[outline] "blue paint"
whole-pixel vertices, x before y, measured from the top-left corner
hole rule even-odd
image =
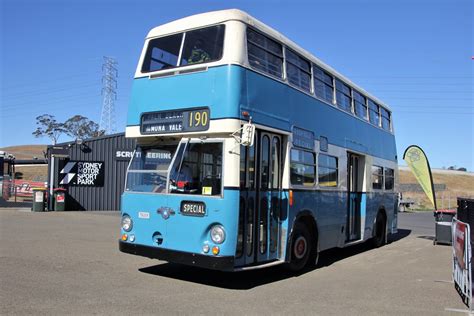
[[[269,78],[243,67],[231,65],[210,68],[206,71],[152,79],[147,77],[134,80],[128,115],[127,126],[135,126],[140,124],[140,117],[143,112],[182,109],[196,107],[208,106],[211,111],[211,119],[234,118],[240,118],[241,111],[245,110],[250,112],[255,123],[291,132],[292,125],[312,131],[317,139],[321,136],[327,137],[330,144],[343,147],[384,159],[395,161],[396,153],[395,139],[393,135],[315,98],[276,80]]]
[[[215,244],[210,240],[209,230],[213,224],[220,224],[226,229],[226,240],[220,246],[220,256],[233,256],[235,252],[237,235],[239,191],[233,190],[224,190],[224,198],[212,198],[203,196],[170,194],[171,195],[157,194],[124,193],[122,197],[122,214],[127,214],[133,219],[133,229],[127,234],[135,234],[136,238],[134,243],[174,250],[197,253],[203,253],[202,248],[205,243],[209,244],[211,248]],[[189,201],[200,201],[206,203],[206,216],[200,217],[180,215],[180,205],[182,200]],[[176,212],[167,219],[156,212],[160,207],[166,207]],[[163,243],[157,246],[152,237],[157,231],[163,235]],[[149,212],[149,219],[139,218],[139,212]]]

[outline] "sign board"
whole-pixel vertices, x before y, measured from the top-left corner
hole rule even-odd
[[[120,161],[130,161],[133,155],[134,150],[122,149],[118,149],[115,151],[114,158],[115,160]]]
[[[292,131],[293,135],[292,133],[293,144],[294,146],[310,150],[313,150],[315,137],[313,132],[293,126]]]
[[[52,156],[60,158],[65,158],[69,157],[69,152],[68,148],[58,147],[53,146],[53,147],[50,148],[50,152]]]
[[[105,163],[102,161],[68,161],[64,167],[60,171],[60,175],[59,179],[61,185],[81,186],[100,187],[104,186]]]
[[[141,117],[140,130],[142,134],[163,134],[170,133],[191,132],[208,130],[210,121],[210,110],[207,108],[194,108],[194,109],[167,111],[153,112],[143,113]]]
[[[453,244],[452,242],[453,258],[453,279],[455,287],[465,304],[472,310],[472,270],[471,255],[470,232],[470,225],[454,219],[452,225],[452,236]]]

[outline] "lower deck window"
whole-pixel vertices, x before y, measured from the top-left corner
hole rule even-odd
[[[372,166],[372,188],[376,190],[380,190],[383,189],[383,168],[378,166]]]
[[[186,143],[181,143],[180,148],[184,147],[183,150],[179,150],[175,158],[174,163],[170,170],[170,185],[169,189],[171,193],[197,194],[208,195],[221,195],[222,173],[222,156],[223,146],[221,142],[217,143],[210,142],[201,143],[188,142]]]
[[[389,168],[385,168],[385,174],[384,172],[385,178],[385,182],[384,180],[385,186],[385,190],[392,190],[394,187],[394,170]]]
[[[315,162],[315,154],[311,152],[295,149],[291,149],[291,158],[290,175],[291,183],[295,185],[312,186],[315,184],[316,171]]]
[[[318,175],[319,185],[322,187],[337,187],[338,183],[338,162],[336,157],[331,156],[323,154],[319,154],[318,161]]]

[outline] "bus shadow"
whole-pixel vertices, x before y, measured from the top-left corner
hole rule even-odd
[[[316,268],[321,267],[326,267],[331,265],[334,263],[353,256],[367,251],[374,250],[373,244],[369,241],[364,243],[352,246],[345,248],[337,248],[331,249],[321,252],[320,258],[318,264]],[[390,243],[396,242],[402,239],[407,237],[411,234],[411,230],[403,229],[398,229],[398,233],[391,235],[388,241]]]
[[[300,272],[296,273],[289,271],[282,265],[261,269],[237,272],[226,272],[210,270],[177,264],[167,263],[151,266],[139,269],[140,272],[162,277],[169,278],[211,286],[216,287],[235,290],[247,290],[264,285],[303,275],[319,268],[329,266],[334,263],[364,252],[373,249],[370,243],[363,243],[363,244],[341,249],[337,248],[321,252],[320,258],[317,266],[307,268]],[[407,230],[399,229],[397,234],[393,235],[389,242],[395,242],[404,238],[410,235],[411,230]]]

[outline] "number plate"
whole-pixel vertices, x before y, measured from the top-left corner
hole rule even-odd
[[[193,216],[205,216],[206,212],[206,207],[204,203],[202,202],[183,201],[181,204],[180,212],[182,215]]]

